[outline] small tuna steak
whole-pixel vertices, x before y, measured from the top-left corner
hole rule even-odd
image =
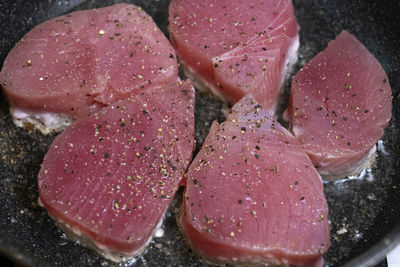
[[[311,162],[297,140],[247,95],[234,105],[232,112],[224,123],[220,124],[214,122],[207,138],[188,170],[184,199],[183,212],[180,222],[187,239],[197,252],[215,261],[247,265],[256,264],[288,265],[293,266],[319,266],[323,263],[322,256],[330,247],[328,216],[328,209],[321,179]]]
[[[138,93],[153,85],[160,86],[177,80],[177,64],[174,51],[167,39],[150,17],[139,7],[128,4],[119,4],[108,7],[75,12],[49,20],[35,27],[22,38],[8,54],[0,74],[0,80],[5,94],[13,108],[12,114],[17,124],[23,126],[24,121],[36,124],[39,129],[46,133],[52,130],[59,130],[74,119],[86,116],[104,106]],[[69,120],[65,123],[59,122],[62,118]]]
[[[290,121],[291,127],[294,134],[303,146],[321,175],[327,179],[335,179],[357,174],[365,165],[376,150],[376,143],[382,135],[391,117],[391,90],[386,73],[375,57],[350,33],[344,31],[334,40],[329,43],[327,48],[316,56],[295,75],[292,82],[292,94],[286,116]]]
[[[38,176],[38,183],[41,203],[46,209],[49,215],[69,231],[86,240],[106,257],[117,261],[137,254],[148,244],[153,234],[161,224],[165,212],[168,207],[189,164],[194,146],[194,90],[191,82],[187,81],[160,88],[154,88],[126,100],[122,100],[88,117],[77,120],[75,124],[67,128],[57,137],[46,155]]]
[[[233,1],[225,0],[221,1],[201,0],[194,1],[172,0],[169,10],[170,34],[172,43],[175,48],[180,60],[186,67],[200,82],[208,87],[216,94],[227,98],[230,102],[234,103],[250,92],[263,107],[274,112],[279,90],[285,79],[285,75],[288,69],[297,59],[297,50],[299,46],[298,26],[291,0],[271,1]]]

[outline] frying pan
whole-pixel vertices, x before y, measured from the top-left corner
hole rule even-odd
[[[323,182],[330,212],[332,246],[325,256],[326,266],[372,266],[382,260],[387,252],[400,242],[400,108],[399,104],[400,92],[400,1],[352,0],[348,1],[304,0],[294,0],[295,10],[301,29],[301,44],[299,61],[294,72],[321,50],[344,28],[355,35],[379,60],[388,74],[393,92],[393,117],[382,139],[378,144],[378,151],[375,165],[358,177],[336,182]],[[1,93],[0,95],[0,212],[0,252],[19,264],[29,266],[118,266],[80,245],[68,240],[37,203],[38,196],[36,178],[43,158],[55,135],[43,136],[39,132],[20,129],[13,125],[9,112],[9,106]],[[0,62],[3,62],[6,55],[13,46],[26,32],[39,23],[50,18],[75,10],[105,6],[121,1],[47,0],[14,1],[0,0]],[[176,215],[178,211],[182,190],[180,190],[166,215],[163,227],[165,233],[163,237],[154,239],[147,250],[133,261],[119,266],[209,266],[206,262],[192,253],[185,243],[176,223]],[[197,94],[195,108],[197,151],[200,147],[213,120],[224,121],[224,116],[220,111],[223,105],[220,101],[210,96]],[[151,1],[125,1],[137,4],[152,16],[163,32],[167,35],[168,1],[153,0]]]

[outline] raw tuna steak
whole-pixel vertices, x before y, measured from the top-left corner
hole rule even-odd
[[[61,224],[62,228],[74,233],[91,244],[105,256],[117,261],[137,254],[147,245],[156,229],[160,226],[165,212],[174,195],[191,159],[194,143],[194,90],[191,82],[187,81],[160,88],[154,88],[126,100],[122,100],[88,117],[77,120],[75,124],[67,128],[57,137],[46,155],[38,177],[38,183],[41,203],[47,210],[48,214]]]
[[[35,124],[41,121],[44,125],[37,125],[45,132],[58,128],[57,121],[52,123],[51,119],[67,118],[69,123],[72,119],[86,116],[104,106],[119,100],[141,92],[150,86],[160,86],[177,80],[177,65],[174,51],[169,42],[150,17],[139,7],[128,4],[118,4],[109,7],[75,12],[49,20],[35,27],[22,38],[10,52],[5,61],[0,76],[0,80],[4,92],[14,109],[13,116],[18,124],[28,121]],[[55,118],[48,114],[57,114]],[[18,117],[23,121],[18,123]]]
[[[246,1],[237,0],[233,1],[227,0],[220,1],[206,0],[189,1],[177,0],[172,0],[169,11],[170,31],[171,40],[180,59],[194,76],[218,95],[226,97],[233,104],[246,94],[251,93],[264,108],[274,111],[279,90],[284,80],[288,66],[292,65],[297,58],[297,50],[299,46],[298,27],[291,0],[265,1],[258,0]]]
[[[350,33],[343,31],[335,40],[330,42],[327,48],[316,56],[295,75],[292,82],[292,92],[289,109],[287,114],[294,134],[303,146],[321,175],[329,179],[343,178],[349,175],[357,174],[376,150],[375,144],[381,136],[391,117],[391,90],[386,73],[375,57]]]
[[[308,157],[296,139],[255,102],[249,95],[234,105],[232,112],[224,123],[220,124],[214,121],[208,136],[201,149],[190,166],[187,176],[182,216],[180,220],[184,232],[189,242],[197,252],[216,261],[247,265],[258,264],[305,266],[319,266],[323,264],[322,256],[330,247],[328,216],[328,209],[321,179]]]

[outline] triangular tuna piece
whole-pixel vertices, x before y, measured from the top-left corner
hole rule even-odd
[[[54,130],[59,130],[56,122],[52,122],[49,114],[60,116],[71,115],[74,119],[86,116],[104,106],[138,93],[154,85],[158,86],[177,81],[178,68],[174,50],[165,36],[158,28],[150,16],[145,13],[141,8],[130,4],[118,4],[111,6],[97,9],[78,11],[49,20],[35,27],[22,38],[9,53],[4,63],[0,76],[0,80],[4,92],[14,109],[13,114],[16,123],[23,125],[22,121],[34,122],[43,121],[37,125],[44,133]]]
[[[322,264],[322,256],[330,247],[328,216],[328,209],[321,179],[308,157],[296,139],[253,100],[249,95],[235,104],[225,123],[220,124],[214,122],[207,138],[188,170],[182,215],[180,222],[188,241],[197,252],[215,261],[236,263],[246,265],[253,264],[288,264],[295,266],[318,266]]]
[[[291,0],[273,1],[208,1],[193,1],[173,0],[170,5],[169,14],[171,41],[180,59],[191,73],[202,83],[211,88],[214,93],[223,96],[233,103],[250,92],[264,108],[274,113],[279,90],[285,78],[288,67],[296,61],[299,44],[298,27],[293,6]]]
[[[341,178],[358,173],[376,150],[376,145],[391,117],[391,90],[388,78],[383,68],[375,57],[350,33],[343,31],[335,40],[330,42],[325,50],[318,54],[295,75],[292,82],[292,93],[288,110],[286,115],[290,122],[293,133],[301,143],[322,176],[330,179]]]
[[[186,81],[150,90],[126,100],[118,102],[89,117],[81,119],[61,133],[54,141],[44,159],[38,178],[40,201],[47,210],[49,215],[61,224],[63,228],[73,232],[82,239],[87,239],[107,257],[117,261],[122,259],[118,256],[130,257],[136,255],[147,245],[156,229],[160,226],[165,212],[174,195],[191,159],[194,143],[194,90],[191,82]]]

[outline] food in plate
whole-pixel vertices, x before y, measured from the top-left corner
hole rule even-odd
[[[74,12],[46,21],[35,27],[22,38],[9,53],[4,62],[0,75],[0,80],[4,93],[12,107],[11,112],[15,123],[20,126],[33,126],[45,133],[61,130],[75,119],[87,116],[105,106],[143,91],[152,86],[159,86],[177,81],[178,69],[174,51],[168,40],[151,18],[139,7],[129,4],[118,4],[108,7]]]
[[[188,76],[199,82],[197,87],[208,87],[217,95],[221,96],[234,103],[248,93],[252,93],[255,98],[264,108],[274,112],[276,107],[278,93],[292,64],[297,60],[297,51],[299,44],[298,26],[291,0],[271,1],[244,1],[240,0],[234,1],[225,0],[221,1],[203,0],[190,1],[172,0],[169,9],[169,27],[171,41],[180,60],[187,70]]]
[[[56,137],[45,157],[38,176],[38,184],[40,196],[40,204],[45,207],[49,215],[65,230],[80,240],[97,250],[107,258],[117,261],[124,260],[141,252],[150,241],[154,233],[161,225],[164,215],[176,192],[191,159],[194,146],[194,89],[191,81],[182,81],[163,87],[153,88],[124,100],[119,101],[87,117],[79,119]]]
[[[391,89],[388,78],[383,68],[376,58],[350,33],[344,31],[331,41],[326,49],[317,55],[296,74],[292,81],[290,104],[286,116],[290,123],[291,130],[303,146],[321,175],[328,179],[336,179],[356,174],[364,167],[376,150],[376,143],[382,135],[391,118]]]
[[[214,261],[237,264],[245,266],[254,264],[258,265],[323,266],[322,256],[330,246],[328,215],[328,208],[321,178],[298,141],[249,95],[235,104],[225,122],[220,124],[214,122],[202,147],[190,166],[187,175],[180,223],[188,242],[196,252]]]

